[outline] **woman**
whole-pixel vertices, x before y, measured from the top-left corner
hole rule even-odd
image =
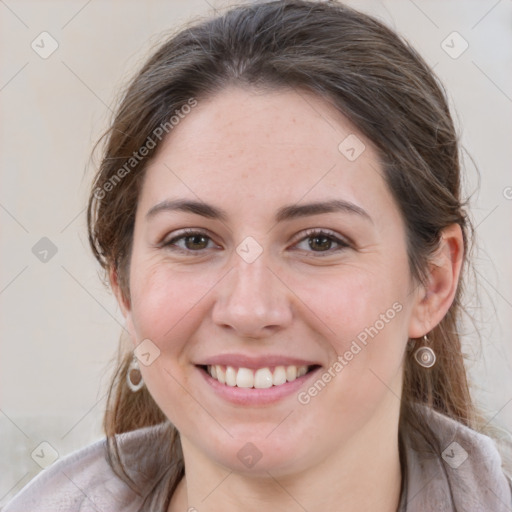
[[[457,328],[470,229],[461,200],[457,138],[442,89],[420,56],[380,22],[337,3],[318,3],[295,0],[246,5],[182,30],[158,48],[129,86],[109,130],[102,162],[89,200],[89,236],[95,256],[106,271],[126,321],[130,349],[121,355],[103,424],[108,438],[66,457],[41,474],[7,506],[6,510],[140,510],[163,511],[258,510],[503,511],[512,509],[511,486],[494,443],[477,430],[484,428],[470,397]]]

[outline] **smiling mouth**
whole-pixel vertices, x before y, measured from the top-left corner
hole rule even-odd
[[[232,387],[262,389],[280,386],[288,382],[292,382],[318,368],[318,365],[306,366],[300,366],[292,365],[284,366],[266,367],[255,369],[240,367],[217,365],[200,366],[200,368],[217,381],[222,384]]]

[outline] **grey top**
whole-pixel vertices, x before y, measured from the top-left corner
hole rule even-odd
[[[512,512],[512,483],[503,470],[500,456],[494,443],[490,438],[474,431],[457,422],[423,406],[426,420],[436,434],[438,443],[442,450],[433,449],[421,435],[413,434],[404,439],[404,452],[407,463],[402,494],[398,512]],[[21,490],[6,506],[2,512],[140,512],[144,499],[137,495],[113,472],[107,461],[106,438],[62,458],[40,473]],[[122,460],[129,469],[128,473],[147,494],[164,467],[168,466],[168,441],[166,435],[168,431],[168,422],[136,430],[118,436]]]

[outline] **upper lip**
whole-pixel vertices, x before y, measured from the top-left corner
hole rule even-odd
[[[258,368],[282,366],[308,366],[319,365],[314,361],[291,357],[284,355],[249,356],[242,354],[224,354],[210,357],[197,364],[200,366],[212,366],[216,365],[240,368],[258,369]]]

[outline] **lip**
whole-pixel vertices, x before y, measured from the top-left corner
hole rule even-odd
[[[197,371],[201,374],[206,383],[209,387],[218,397],[235,405],[250,406],[265,406],[279,401],[291,395],[296,395],[301,387],[309,380],[315,377],[322,368],[321,366],[316,367],[306,374],[298,378],[291,382],[287,382],[281,385],[264,389],[232,387],[219,382],[208,374],[202,366],[196,366]]]
[[[256,357],[248,356],[241,354],[226,354],[224,355],[217,355],[197,363],[196,366],[211,366],[215,365],[226,366],[230,366],[238,368],[246,368],[255,370],[260,368],[282,366],[288,366],[292,365],[299,366],[316,366],[321,364],[317,361],[313,361],[297,358],[293,358],[283,355],[272,355]]]

